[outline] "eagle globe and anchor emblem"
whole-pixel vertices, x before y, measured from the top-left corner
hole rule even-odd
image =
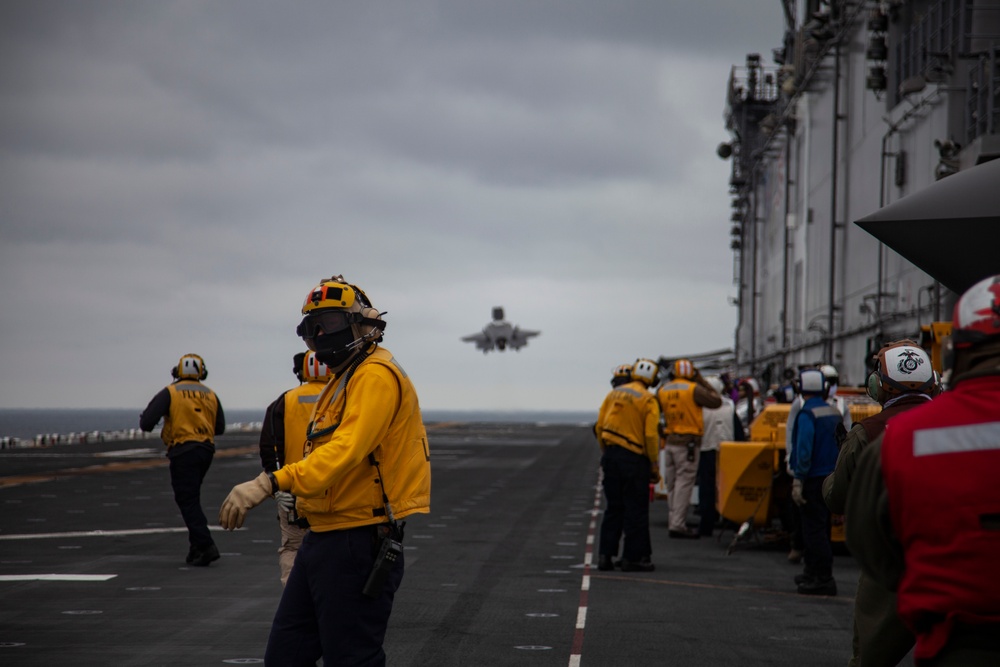
[[[924,363],[924,359],[919,356],[914,350],[905,350],[900,352],[900,357],[896,367],[902,374],[911,374],[917,370],[920,365]]]

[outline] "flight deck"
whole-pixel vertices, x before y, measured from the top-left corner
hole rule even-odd
[[[385,643],[389,666],[545,665],[550,666],[692,665],[845,665],[850,655],[853,599],[859,571],[850,555],[838,554],[833,567],[840,595],[832,598],[798,596],[791,578],[801,569],[786,562],[786,552],[746,543],[727,555],[733,532],[712,539],[678,540],[667,537],[667,502],[656,500],[651,508],[654,573],[598,572],[596,564],[602,501],[599,485],[599,449],[588,425],[428,423],[432,461],[432,513],[409,519],[404,543],[405,575],[395,603]],[[251,511],[243,530],[212,532],[223,556],[206,569],[184,564],[188,537],[174,500],[161,444],[151,440],[0,450],[0,664],[12,666],[91,665],[202,665],[261,664],[271,620],[281,592],[277,554],[279,534],[273,501]],[[261,470],[254,433],[220,436],[216,456],[203,486],[203,504],[212,524],[231,486],[253,478]]]

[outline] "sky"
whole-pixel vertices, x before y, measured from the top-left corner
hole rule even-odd
[[[169,370],[185,352],[202,355],[224,408],[261,409],[295,383],[290,360],[304,346],[295,333],[305,295],[321,280],[338,273],[363,289],[387,321],[384,343],[411,376],[424,409],[597,410],[615,366],[643,357],[691,355],[733,346],[736,316],[728,186],[730,164],[716,156],[716,145],[730,139],[723,122],[730,71],[754,51],[769,60],[784,31],[779,0],[592,0],[195,1],[20,0],[0,6],[0,408],[142,408],[170,379]],[[493,306],[503,306],[511,323],[543,332],[521,351],[485,354],[459,339],[488,324]]]

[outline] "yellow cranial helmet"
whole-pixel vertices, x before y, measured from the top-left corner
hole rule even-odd
[[[640,381],[648,387],[656,383],[659,369],[657,362],[647,359],[637,359],[635,363],[632,367],[632,378]]]
[[[616,367],[613,371],[613,378],[619,378],[632,379],[632,365],[627,364],[623,364]]]
[[[176,379],[185,379],[204,380],[207,376],[208,372],[203,360],[198,354],[185,354],[179,360],[177,364],[172,370],[172,376]]]
[[[318,360],[315,353],[311,351],[306,352],[302,362],[301,375],[302,380],[308,382],[327,382],[331,376],[330,370],[326,364]]]
[[[358,287],[349,283],[339,274],[321,282],[308,293],[302,307],[303,318],[296,331],[308,348],[317,352],[318,359],[329,366],[333,372],[338,372],[351,359],[370,345],[381,340],[385,322],[381,319],[382,313],[373,307],[366,294]]]
[[[356,292],[354,287],[343,280],[342,276],[335,276],[332,278],[321,282],[308,293],[302,307],[302,314],[307,315],[312,311],[331,308],[349,310],[353,308],[356,298]]]
[[[672,371],[675,378],[690,379],[694,377],[694,365],[689,359],[678,359],[674,362]]]

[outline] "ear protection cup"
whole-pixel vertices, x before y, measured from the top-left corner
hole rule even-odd
[[[879,397],[881,390],[881,382],[878,370],[871,372],[868,377],[866,385],[867,394],[872,400],[879,401]]]

